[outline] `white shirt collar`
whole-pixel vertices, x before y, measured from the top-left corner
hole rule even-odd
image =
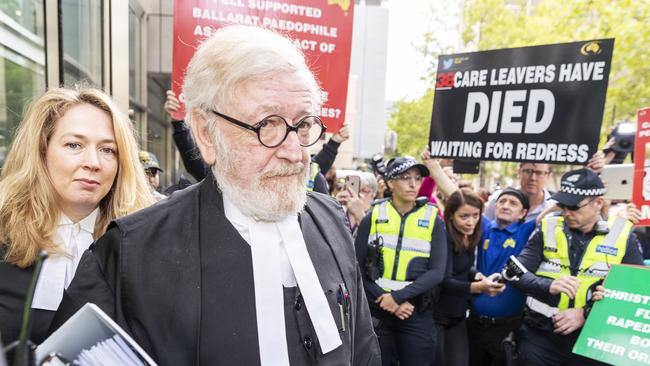
[[[43,265],[36,288],[32,304],[32,308],[56,311],[62,299],[64,290],[70,285],[83,254],[93,242],[94,227],[99,213],[98,207],[93,212],[76,224],[71,221],[68,217],[61,213],[54,237],[55,242],[67,255],[61,255],[51,256],[46,259]]]
[[[93,236],[98,213],[99,215],[99,207],[92,211],[89,215],[78,222],[77,224],[80,230],[83,230]],[[61,213],[60,216],[58,226],[69,225],[74,225],[76,224],[63,213]]]

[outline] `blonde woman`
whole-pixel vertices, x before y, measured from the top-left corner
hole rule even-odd
[[[153,201],[138,159],[138,149],[129,120],[116,106],[109,96],[95,89],[67,89],[60,88],[47,91],[32,103],[17,130],[12,146],[2,170],[0,182],[0,329],[3,344],[7,344],[18,338],[23,304],[37,254],[43,249],[51,255],[45,262],[38,283],[33,303],[32,340],[39,344],[44,338],[65,291],[72,279],[82,254],[94,240],[103,234],[111,220],[149,206]]]

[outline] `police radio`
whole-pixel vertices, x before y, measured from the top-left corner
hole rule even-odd
[[[367,254],[365,260],[364,267],[364,271],[366,275],[370,280],[374,281],[381,277],[381,275],[383,272],[383,237],[375,234],[375,239],[368,243]]]

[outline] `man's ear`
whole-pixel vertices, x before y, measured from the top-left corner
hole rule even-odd
[[[208,122],[203,112],[197,109],[192,111],[192,117],[190,125],[191,131],[203,159],[208,166],[214,165],[216,158],[216,152],[214,144],[214,136],[211,136],[208,126]]]
[[[519,219],[521,221],[525,220],[526,217],[528,213],[528,210],[527,209],[523,209]]]

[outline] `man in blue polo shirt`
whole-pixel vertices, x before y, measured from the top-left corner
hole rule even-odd
[[[470,314],[468,321],[468,332],[470,351],[470,365],[474,366],[491,365],[505,365],[505,356],[501,344],[504,338],[512,331],[518,328],[521,322],[521,315],[526,295],[508,284],[503,292],[493,297],[486,294],[473,295]],[[495,221],[483,220],[483,232],[479,247],[477,248],[476,265],[477,271],[485,275],[499,273],[510,256],[519,254],[527,242],[529,237],[535,228],[535,220],[524,222],[528,211],[530,207],[528,197],[521,191],[511,188],[507,188],[500,192],[495,205]]]

